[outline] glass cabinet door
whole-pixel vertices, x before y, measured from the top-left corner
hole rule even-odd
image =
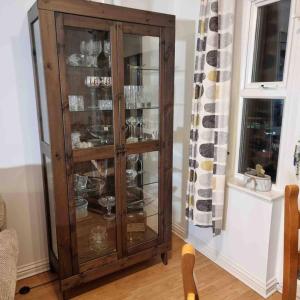
[[[155,151],[153,152],[128,154],[126,158],[126,197],[127,219],[126,231],[127,233],[127,245],[128,249],[143,243],[153,241],[158,238],[159,210],[159,175],[159,152]]]
[[[114,159],[106,159],[102,160],[93,160],[74,164],[73,176],[74,202],[76,217],[76,231],[77,247],[79,263],[83,263],[106,255],[111,254],[117,251],[116,238],[116,211]]]
[[[122,61],[124,72],[124,120],[125,130],[123,137],[126,152],[124,178],[126,189],[126,193],[123,199],[126,215],[123,231],[127,233],[124,238],[128,253],[135,253],[158,243],[160,236],[160,214],[162,207],[159,198],[159,181],[160,159],[159,145],[160,135],[160,71],[161,57],[160,32],[158,28],[140,25],[123,24],[122,31],[123,52]]]
[[[114,67],[112,61],[113,50],[112,42],[114,31],[113,23],[108,21],[72,15],[60,15],[57,21],[58,41],[60,45],[59,58],[61,78],[62,102],[64,116],[65,142],[68,169],[68,190],[70,213],[73,264],[75,272],[82,270],[92,265],[106,263],[112,259],[117,260],[119,250],[117,234],[117,199],[115,182],[117,182],[115,153],[114,148],[115,140],[113,76]]]
[[[127,144],[155,140],[159,140],[159,97],[160,93],[159,78],[160,48],[159,41],[159,37],[153,36],[145,36],[125,33],[123,37],[124,81],[125,114],[126,132],[125,140]]]
[[[70,114],[70,137],[73,149],[83,149],[99,147],[114,144],[113,111],[112,77],[111,34],[109,30],[99,30],[70,27],[65,27],[64,36],[64,57],[66,65],[67,95],[67,104]]]

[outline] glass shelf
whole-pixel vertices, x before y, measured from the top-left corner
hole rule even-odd
[[[159,68],[153,67],[149,67],[149,68],[141,66],[129,65],[128,65],[131,70],[144,71],[159,71]]]

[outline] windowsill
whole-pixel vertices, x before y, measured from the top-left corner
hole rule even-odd
[[[260,192],[249,189],[244,186],[243,181],[237,178],[233,177],[232,177],[227,180],[227,186],[248,194],[252,195],[263,200],[268,201],[274,201],[278,199],[280,199],[284,197],[284,192],[282,191],[276,190],[272,188],[272,190],[268,192]]]

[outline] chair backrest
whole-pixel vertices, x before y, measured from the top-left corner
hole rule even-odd
[[[298,250],[298,230],[300,227],[300,216],[298,208],[298,199],[299,189],[297,185],[288,185],[285,189],[285,207],[284,230],[284,262],[283,285],[283,300],[296,300],[297,284],[297,279],[298,271],[300,268],[299,261],[300,263],[300,258]]]
[[[196,286],[193,274],[194,264],[195,266],[195,250],[193,246],[189,244],[185,244],[182,249],[182,274],[184,290],[185,300],[199,300],[198,292]]]

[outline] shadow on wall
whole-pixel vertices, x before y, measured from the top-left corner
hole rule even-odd
[[[20,266],[30,263],[39,261],[42,259],[47,258],[47,239],[46,230],[45,211],[43,201],[42,176],[41,167],[40,165],[30,165],[4,169],[0,169],[0,193],[7,206],[7,224],[9,228],[15,228],[17,232],[19,241],[20,252],[18,264]]]
[[[185,211],[185,205],[188,171],[189,141],[190,123],[193,92],[193,76],[194,68],[195,46],[196,22],[191,20],[176,19],[176,38],[175,61],[175,80],[174,113],[174,126],[173,181],[173,224],[182,234],[186,232]]]

